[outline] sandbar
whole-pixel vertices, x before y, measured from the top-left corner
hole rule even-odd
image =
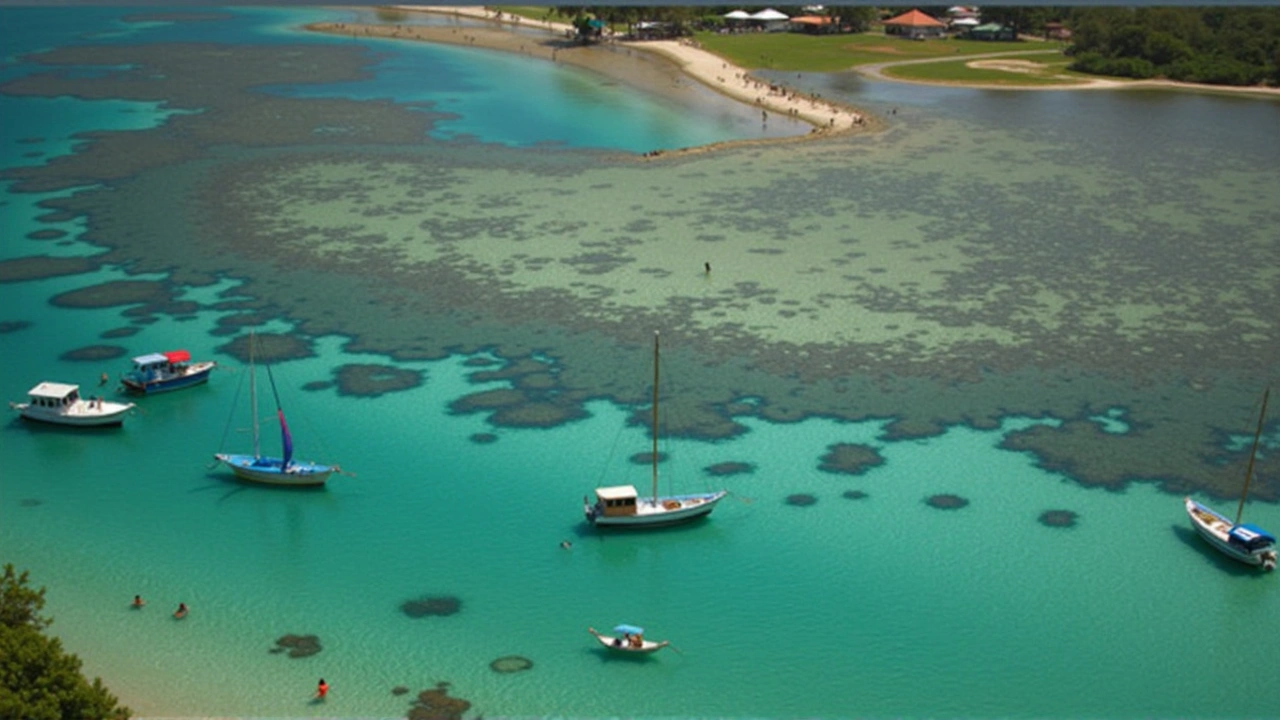
[[[752,76],[750,72],[698,47],[694,41],[625,41],[609,39],[597,43],[583,44],[574,40],[572,27],[562,23],[534,20],[473,7],[395,6],[400,11],[455,16],[487,21],[488,25],[429,26],[412,24],[319,22],[306,25],[307,30],[335,34],[410,40],[467,46],[523,54],[541,60],[568,64],[597,72],[642,90],[679,96],[682,75],[743,103],[758,107],[765,118],[771,113],[800,120],[814,126],[809,135],[746,141],[775,143],[840,134],[877,131],[887,127],[883,120],[859,108],[793,90]],[[731,142],[673,152],[697,151],[741,143]]]

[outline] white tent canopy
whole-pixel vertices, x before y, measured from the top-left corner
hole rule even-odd
[[[750,18],[754,20],[765,21],[777,21],[789,19],[788,16],[772,8],[767,8],[751,15]]]
[[[980,24],[980,21],[976,18],[959,18],[951,21],[951,26],[976,26]]]
[[[738,20],[742,20],[749,19],[751,16],[744,11],[739,9],[726,13],[723,17],[727,19]]]

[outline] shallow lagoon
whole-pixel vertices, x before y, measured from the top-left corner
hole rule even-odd
[[[61,309],[47,303],[61,292],[127,277],[111,266],[95,274],[0,284],[4,320],[29,320],[33,326],[7,335],[1,376],[12,400],[41,378],[79,380],[124,369],[58,359],[66,350],[105,342],[124,344],[131,354],[181,347],[225,363],[209,386],[147,400],[122,431],[85,435],[34,428],[12,421],[0,430],[8,468],[0,481],[0,552],[49,587],[49,609],[67,646],[143,716],[403,715],[409,707],[391,688],[404,684],[414,691],[452,682],[452,692],[488,715],[768,716],[1259,716],[1280,704],[1265,668],[1241,666],[1233,657],[1280,627],[1274,581],[1228,564],[1193,537],[1178,498],[1147,483],[1084,488],[1073,475],[1037,468],[1037,455],[1001,448],[1001,438],[1076,423],[1118,438],[1100,465],[1133,465],[1125,435],[1100,418],[1117,406],[1139,432],[1179,418],[1160,418],[1167,372],[1147,372],[1141,358],[1077,359],[1086,372],[1010,380],[1025,370],[997,366],[969,389],[946,391],[938,413],[926,398],[932,386],[908,369],[868,383],[851,372],[845,393],[868,419],[778,422],[806,398],[800,384],[790,396],[784,381],[738,386],[727,415],[745,431],[721,442],[670,441],[667,476],[696,489],[722,483],[735,493],[706,523],[655,534],[597,535],[581,523],[579,498],[602,481],[647,484],[648,470],[625,459],[648,448],[642,427],[628,426],[631,410],[607,400],[582,400],[589,418],[543,429],[496,426],[484,414],[449,410],[459,398],[511,384],[473,381],[471,359],[546,340],[551,366],[574,391],[588,355],[549,315],[545,335],[488,324],[466,330],[465,350],[442,360],[390,360],[384,354],[353,352],[341,335],[318,334],[313,357],[276,367],[301,455],[338,461],[358,476],[335,478],[326,492],[284,492],[233,483],[206,467],[212,453],[247,443],[243,413],[231,416],[243,366],[217,349],[228,341],[218,320],[237,311],[211,308],[236,277],[180,294],[203,308],[177,315],[122,316],[121,308]],[[495,193],[494,182],[519,211],[544,205],[515,225],[535,257],[556,247],[539,229],[582,201],[613,202],[611,222],[645,242],[649,235],[682,235],[692,217],[737,192],[763,199],[780,173],[792,191],[763,213],[741,200],[706,225],[737,215],[718,248],[808,237],[815,246],[847,234],[860,238],[867,264],[883,263],[882,274],[929,285],[929,274],[912,271],[921,252],[954,252],[939,267],[964,265],[965,244],[928,250],[903,245],[960,234],[976,250],[983,235],[1025,242],[1038,262],[1078,284],[1098,271],[1097,293],[1111,287],[1107,266],[1088,267],[1088,258],[1140,261],[1146,253],[1104,249],[1131,230],[1225,229],[1238,242],[1264,247],[1275,241],[1248,229],[1276,212],[1261,192],[1277,185],[1266,139],[1275,107],[1252,99],[1103,93],[994,94],[810,78],[882,112],[897,109],[898,125],[885,136],[845,145],[843,161],[829,150],[753,149],[637,171],[616,165],[542,176],[542,186],[517,174],[565,164],[550,149],[502,169],[496,152],[453,153],[447,147],[432,157],[484,156],[480,167],[458,163],[456,213]],[[886,342],[925,329],[919,349],[940,356],[947,331],[910,306],[861,305],[857,322],[824,289],[821,272],[798,273],[826,257],[791,254],[718,254],[712,283],[774,285],[793,316],[780,321],[767,302],[736,309],[738,298],[686,320],[724,342],[723,322],[741,320],[769,342]],[[1221,446],[1238,454],[1259,380],[1275,376],[1274,340],[1250,341],[1251,355],[1225,373],[1194,358],[1173,366],[1198,371],[1216,391],[1192,396],[1224,421]],[[634,290],[598,298],[580,311],[598,344],[601,317],[665,303],[677,283],[713,299],[725,284],[707,284],[701,255],[668,276],[616,272],[594,283]],[[332,379],[336,368],[355,362],[423,371],[422,387],[370,399],[301,386]],[[679,648],[646,663],[613,661],[594,650],[586,625],[643,624]],[[6,257],[94,252],[74,235],[64,242],[23,239],[43,210],[14,195],[3,208]],[[598,348],[609,392],[644,403],[649,357],[642,341]],[[1091,403],[1077,417],[994,412],[955,423],[988,392],[994,406],[1012,389],[1038,387],[1049,407]],[[1187,309],[1144,309],[1127,302],[1102,321],[1120,339],[1162,322],[1184,333],[1199,317]],[[698,370],[699,334],[672,330],[669,373],[679,392],[702,389],[716,369]],[[821,472],[819,460],[838,442],[873,447],[886,461],[858,476]],[[507,275],[510,293],[584,279],[536,263]],[[457,595],[457,616],[408,619],[399,604],[424,595]],[[324,650],[303,660],[269,652],[284,633],[319,634]],[[65,152],[65,130],[47,130],[47,145],[19,142],[5,122],[5,155],[11,167],[35,146]],[[481,233],[467,252],[497,268],[521,252]],[[906,415],[937,419],[942,435],[908,437],[893,429]],[[1151,151],[1150,136],[1205,137],[1175,157]],[[502,655],[528,656],[531,671],[499,676],[488,664]],[[715,480],[702,469],[727,460],[754,464],[754,472]],[[80,128],[116,127],[119,105],[99,105]],[[1036,520],[1050,509],[1078,513],[1078,525],[1051,529]],[[1190,273],[1174,289],[1157,288],[1154,307],[1204,284]],[[1271,528],[1280,527],[1275,504],[1251,503],[1249,518]],[[938,510],[924,503],[942,492],[970,501],[960,510]],[[1275,299],[1274,276],[1247,276],[1253,295]],[[997,320],[954,331],[1019,334],[1020,328]],[[323,708],[308,703],[318,676],[334,686]],[[0,96],[6,118],[42,101]],[[276,318],[261,330],[286,331],[313,318]],[[807,508],[786,504],[785,497],[808,492],[818,501]],[[182,600],[194,609],[182,624],[167,611]],[[137,335],[103,341],[102,332],[130,325]],[[646,267],[670,257],[641,243]],[[134,592],[151,601],[142,612],[127,607]],[[1055,117],[1078,117],[1053,136]],[[1036,229],[1077,223],[1064,235]],[[484,445],[471,439],[493,432],[498,440]]]

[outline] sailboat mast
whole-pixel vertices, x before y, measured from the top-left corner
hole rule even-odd
[[[256,336],[252,331],[250,334],[249,361],[250,377],[252,422],[254,454],[255,458],[261,457],[259,424],[255,365],[254,367]]]
[[[1247,468],[1245,483],[1238,509],[1237,516],[1235,520],[1236,526],[1240,523],[1252,475],[1256,454],[1258,448],[1266,414],[1267,405],[1270,388],[1268,387],[1264,393],[1261,409],[1254,440]]]
[[[654,332],[654,377],[652,419],[652,470],[653,500],[656,505],[658,497],[658,444],[659,422],[659,331]]]

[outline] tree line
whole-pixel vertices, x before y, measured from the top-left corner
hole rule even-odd
[[[117,700],[96,677],[91,684],[81,673],[81,661],[77,656],[64,650],[59,639],[44,633],[53,620],[41,614],[45,601],[45,588],[31,589],[27,572],[17,573],[12,564],[6,564],[0,582],[0,718],[18,720],[127,720],[131,715],[129,709],[119,706]]]
[[[1137,78],[1162,77],[1179,81],[1237,86],[1280,85],[1280,8],[1274,7],[1080,7],[1071,9],[1068,25],[1072,31],[1072,44],[1068,51],[1074,58],[1072,69],[1088,73]]]

